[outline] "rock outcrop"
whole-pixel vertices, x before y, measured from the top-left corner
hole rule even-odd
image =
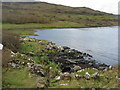
[[[62,73],[60,77],[61,80],[71,80],[72,79],[72,75],[70,73],[66,72],[64,73]]]
[[[43,76],[44,78],[45,74],[44,70],[40,64],[36,64],[32,63],[28,65],[28,69],[31,73],[36,74],[40,76]]]
[[[95,68],[99,70],[104,70],[109,67],[110,67],[110,66],[103,63],[100,63],[95,60],[94,59],[92,56],[86,53],[84,53],[74,49],[70,49],[69,47],[65,46],[61,47],[63,46],[59,46],[54,43],[47,41],[38,40],[31,38],[33,39],[29,38],[21,38],[20,40],[23,42],[27,41],[32,42],[37,42],[41,45],[44,45],[45,47],[45,48],[41,50],[42,49],[37,49],[40,50],[43,52],[45,52],[45,53],[49,58],[49,59],[57,64],[59,63],[60,65],[61,70],[62,68],[62,72],[68,72],[70,73],[75,72],[81,69],[90,68]],[[35,61],[32,60],[25,56],[27,56],[32,57],[36,55],[36,54],[32,52],[28,52],[28,53],[25,54],[27,55],[16,53],[12,53],[13,58],[14,56],[21,57],[26,60],[29,60],[30,62],[30,63]],[[54,52],[54,54],[46,52],[49,50],[54,50],[58,53],[55,54]],[[13,64],[12,65],[14,67],[18,67]],[[21,62],[24,64],[27,64],[23,62]]]
[[[47,87],[46,80],[42,78],[40,78],[37,80],[36,87],[37,88],[41,88],[42,89]]]

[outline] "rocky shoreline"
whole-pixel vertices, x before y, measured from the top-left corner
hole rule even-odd
[[[31,50],[31,52],[27,51],[26,53],[22,52],[19,52],[15,53],[11,51],[11,59],[8,63],[8,67],[9,66],[15,69],[18,69],[26,67],[28,70],[31,78],[34,77],[30,74],[32,74],[42,77],[37,81],[36,86],[38,88],[44,88],[48,87],[52,79],[58,81],[62,80],[65,81],[78,80],[83,79],[87,80],[94,79],[99,79],[101,76],[99,72],[102,72],[113,69],[112,68],[112,66],[104,64],[105,63],[100,63],[93,59],[93,56],[90,55],[86,53],[84,53],[66,46],[60,46],[55,44],[55,43],[43,40],[39,40],[31,38],[23,37],[21,37],[20,40],[21,44],[24,45],[26,44],[26,47],[31,47],[28,49],[32,49],[33,48],[32,46],[35,42],[36,44],[35,45],[39,44],[37,45],[41,47],[45,47],[43,48],[37,48],[38,53],[37,51],[35,54],[34,50]],[[32,57],[37,57],[35,56],[40,57],[46,56],[50,59],[48,60],[41,60],[43,61],[42,65],[40,58],[39,58],[37,63]],[[82,75],[78,73],[82,73],[83,72],[86,74]],[[58,65],[60,69],[56,68],[56,65]],[[68,85],[66,84],[60,84],[60,86],[63,85]],[[49,64],[53,62],[56,64]],[[89,73],[91,70],[92,74]],[[24,51],[26,51],[25,49]],[[42,78],[42,82],[41,80]]]
[[[107,65],[103,63],[100,63],[95,60],[94,60],[93,56],[89,55],[89,54],[78,51],[79,50],[72,49],[66,46],[59,46],[54,43],[47,41],[45,42],[48,42],[45,48],[46,49],[40,50],[44,52],[46,50],[56,50],[58,53],[54,55],[53,55],[50,53],[46,53],[46,54],[49,58],[49,59],[57,64],[60,64],[60,68],[62,69],[62,72],[70,72],[70,73],[81,69],[90,68],[94,68],[99,70],[103,70],[107,69],[111,67],[110,65]],[[40,43],[38,44],[42,46],[46,45],[45,44],[43,41],[34,39],[32,38],[21,38],[20,41],[24,44],[25,41],[36,42]],[[26,54],[29,55],[31,56],[35,54],[31,52],[30,52]],[[23,63],[24,65],[24,62]]]

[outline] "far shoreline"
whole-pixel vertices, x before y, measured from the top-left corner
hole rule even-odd
[[[117,27],[119,25],[115,25],[111,26],[94,26],[82,27],[51,27],[40,29],[42,28],[36,30],[40,30],[51,29],[68,29],[66,28],[70,29],[69,28],[73,29],[76,28],[74,29],[81,28],[95,28],[104,27],[102,28],[107,27]],[[36,31],[35,28],[34,30]]]
[[[93,28],[106,27],[117,27],[119,25],[111,25],[113,26],[109,25],[111,26],[94,26],[82,27],[50,27],[46,28],[34,29],[35,32],[34,33],[38,31],[36,30],[40,30],[53,29],[68,29],[66,28],[71,29],[69,28],[73,29],[76,28],[74,29],[81,28]],[[36,34],[32,34],[34,35],[29,35],[32,36],[40,36]]]
[[[57,25],[51,24],[53,25],[49,24],[43,24],[33,23],[19,24],[9,24],[5,23],[7,24],[2,24],[2,27],[3,31],[8,31],[19,35],[31,35],[35,36],[37,35],[33,33],[37,32],[35,31],[39,29],[39,30],[43,29],[41,30],[48,29],[59,29],[64,28],[62,29],[67,28],[87,28],[102,27],[109,27],[118,26],[118,24],[112,25],[102,25],[96,26],[98,25],[94,26],[86,26],[82,25],[84,26],[78,25],[68,25],[70,24],[63,26],[65,25]]]

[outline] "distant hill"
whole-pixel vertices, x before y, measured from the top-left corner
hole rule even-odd
[[[4,2],[3,4],[2,2],[3,10],[3,23],[12,23],[16,24],[33,23],[41,23],[45,24],[47,23],[68,22],[73,23],[82,24],[86,26],[102,26],[113,25],[117,25],[117,22],[118,20],[116,15],[110,14],[103,12],[98,11],[90,9],[91,8],[81,7],[72,7],[60,5],[51,4],[43,2],[29,2],[31,3],[25,2],[17,3]]]

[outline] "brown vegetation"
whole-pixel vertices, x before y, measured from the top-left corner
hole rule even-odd
[[[13,52],[17,52],[18,51],[20,42],[19,41],[19,36],[15,35],[16,34],[8,33],[4,32],[3,34],[2,41],[4,48],[6,48],[12,50]]]
[[[5,47],[2,51],[2,65],[3,67],[7,67],[8,63],[10,59],[10,50],[9,50],[6,48]]]
[[[6,67],[8,62],[9,62],[11,55],[11,51],[16,52],[19,50],[19,46],[20,44],[19,40],[19,36],[15,35],[16,34],[8,33],[4,32],[3,35],[2,39],[2,43],[4,47],[2,51],[2,66]]]

